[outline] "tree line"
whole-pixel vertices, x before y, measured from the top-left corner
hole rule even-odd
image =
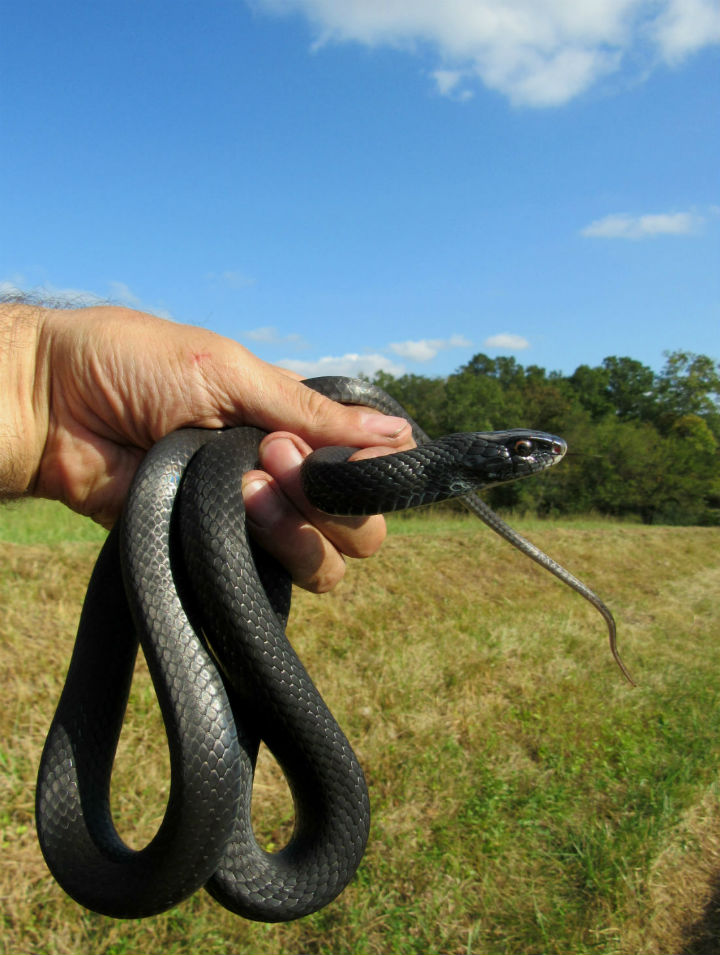
[[[665,353],[665,365],[659,373],[629,357],[608,357],[598,366],[581,365],[569,376],[534,365],[524,367],[511,357],[491,358],[481,352],[446,378],[409,374],[396,377],[380,371],[372,380],[397,399],[432,437],[454,432],[499,430],[515,427],[533,428],[559,435],[567,441],[569,450],[562,464],[544,474],[487,491],[487,498],[492,507],[534,512],[541,515],[596,512],[623,517],[634,515],[645,523],[720,525],[720,363],[704,355],[678,351]]]

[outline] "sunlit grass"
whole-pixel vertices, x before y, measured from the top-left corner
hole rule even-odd
[[[58,502],[36,499],[22,499],[0,505],[0,541],[10,541],[20,544],[34,544],[51,545],[59,543],[72,543],[86,541],[102,541],[107,534],[104,529],[87,518],[80,516]]]
[[[33,830],[33,788],[42,743],[67,665],[82,595],[98,544],[85,541],[74,517],[66,539],[48,511],[31,530],[19,526],[35,505],[29,502],[11,512],[0,511],[0,617],[3,708],[0,753],[2,866],[0,951],[58,953],[361,953],[640,953],[664,955],[711,953],[720,862],[718,768],[720,753],[720,644],[716,617],[720,580],[720,532],[712,529],[647,527],[603,522],[519,520],[517,527],[594,587],[617,614],[622,654],[640,685],[629,689],[611,660],[604,625],[595,610],[476,521],[445,514],[391,519],[391,536],[376,559],[352,562],[341,588],[322,598],[296,593],[290,636],[361,758],[370,787],[374,821],[368,851],[355,881],[332,906],[296,924],[264,926],[234,918],[201,893],[171,912],[142,922],[118,922],[85,912],[62,894],[45,869]],[[123,833],[135,845],[151,834],[165,803],[167,758],[151,689],[142,667],[134,686],[112,801]],[[273,766],[265,762],[254,807],[258,827],[271,845],[287,831],[287,794]]]

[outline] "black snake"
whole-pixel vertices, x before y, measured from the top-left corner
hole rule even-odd
[[[363,773],[347,740],[284,635],[291,599],[289,577],[272,559],[247,541],[240,487],[243,472],[255,467],[260,432],[249,427],[218,432],[189,429],[169,435],[147,454],[138,471],[120,524],[111,531],[92,573],[66,682],[41,759],[36,802],[38,833],[45,859],[63,889],[87,908],[116,917],[137,918],[163,912],[203,886],[228,909],[248,918],[267,921],[293,920],[327,905],[349,883],[362,857],[369,832],[369,800]],[[326,448],[310,456],[303,473],[307,497],[324,511],[347,514],[375,513],[457,496],[493,528],[592,601],[609,621],[612,650],[617,657],[611,613],[587,588],[504,524],[475,494],[476,489],[537,472],[561,459],[566,444],[554,436],[523,430],[451,436],[432,442],[412,423],[418,449],[348,464],[349,449]],[[171,761],[170,795],[163,822],[153,840],[141,851],[128,849],[115,830],[110,812],[110,778],[140,638],[165,722]],[[289,845],[274,854],[263,851],[254,838],[250,817],[253,771],[261,738],[282,766],[293,796],[296,823]],[[316,379],[306,384],[334,399],[408,417],[383,391],[351,379]]]

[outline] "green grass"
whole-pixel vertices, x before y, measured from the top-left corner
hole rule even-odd
[[[107,533],[104,529],[86,518],[74,513],[58,502],[36,499],[27,499],[0,505],[0,540],[29,545],[102,541]],[[463,526],[470,530],[476,530],[477,520],[459,505],[429,507],[387,516],[389,534],[415,535],[448,531],[456,532]],[[581,515],[560,520],[537,518],[533,516],[524,517],[519,521],[526,533],[554,524],[582,529],[594,529],[628,523],[598,515]],[[513,524],[519,523],[516,517],[509,517]]]
[[[58,953],[369,953],[526,953],[696,955],[718,951],[720,682],[717,600],[720,589],[720,533],[717,529],[647,527],[599,521],[518,521],[516,527],[594,587],[617,614],[621,652],[640,686],[631,690],[613,665],[602,620],[592,608],[475,521],[442,513],[392,519],[390,538],[375,559],[353,562],[341,587],[323,598],[296,594],[290,636],[360,756],[370,785],[374,821],[367,853],[353,884],[327,909],[290,926],[258,925],[230,916],[201,892],[169,913],[140,922],[118,922],[86,912],[64,896],[46,871],[36,843],[32,812],[34,777],[42,743],[67,664],[82,596],[101,534],[54,508],[28,503],[0,513],[0,620],[4,709],[0,748],[0,836],[3,848],[0,951]],[[112,798],[120,829],[134,845],[150,837],[163,811],[167,758],[151,689],[141,668],[123,734]],[[288,795],[273,762],[262,760],[254,810],[257,828],[275,844],[288,829]]]
[[[31,545],[37,544],[48,545],[83,542],[102,541],[106,535],[106,531],[95,523],[79,515],[57,502],[38,499],[28,499],[1,504],[0,509],[0,541]]]

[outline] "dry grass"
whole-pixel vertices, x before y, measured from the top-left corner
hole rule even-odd
[[[201,893],[171,912],[142,922],[118,922],[85,912],[61,893],[44,866],[35,838],[33,816],[34,775],[67,663],[82,596],[97,546],[79,541],[53,545],[3,543],[0,565],[2,715],[0,829],[4,852],[0,884],[0,951],[50,953],[199,952],[426,953],[642,953],[698,955],[720,951],[720,817],[717,768],[720,755],[720,650],[716,612],[720,581],[720,535],[716,530],[561,524],[534,525],[532,538],[598,589],[619,616],[621,651],[641,686],[633,692],[623,683],[610,658],[602,623],[593,609],[478,525],[458,521],[402,523],[375,560],[353,563],[340,590],[321,599],[298,593],[292,617],[292,639],[365,765],[374,813],[370,846],[358,876],[338,901],[321,913],[286,927],[257,925],[234,918]],[[121,831],[132,844],[141,844],[154,830],[165,803],[167,758],[146,673],[137,674],[114,781],[113,804]],[[290,809],[284,784],[267,758],[256,787],[255,819],[267,845],[278,845],[289,828]]]

